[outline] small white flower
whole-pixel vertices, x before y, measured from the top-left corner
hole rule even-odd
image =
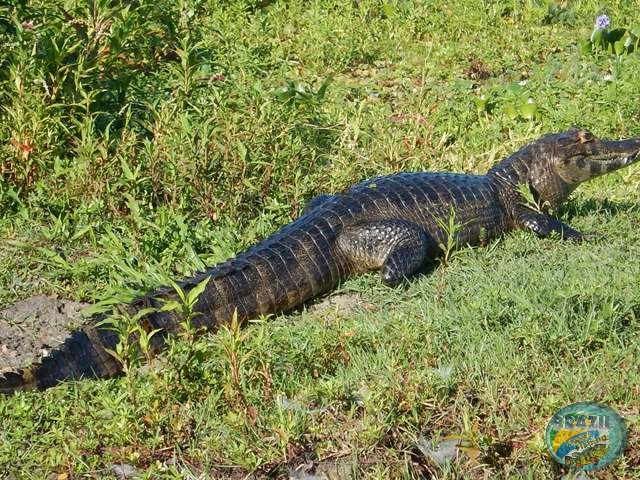
[[[527,82],[527,80],[521,80],[521,81],[517,83],[521,86],[526,86]]]
[[[608,82],[614,81],[613,80],[613,75],[609,74],[605,74],[603,77],[603,81]]]
[[[527,101],[528,104],[534,104],[535,102],[533,98],[531,97],[529,97]]]

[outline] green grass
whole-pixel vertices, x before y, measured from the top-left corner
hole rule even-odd
[[[42,293],[89,301],[130,296],[233,255],[297,216],[307,200],[317,193],[338,191],[365,177],[403,170],[480,171],[539,135],[580,124],[602,137],[640,136],[640,55],[579,54],[579,41],[588,37],[602,5],[594,0],[557,3],[545,0],[420,2],[256,1],[33,1],[27,6],[11,1],[0,11],[0,304]],[[42,393],[23,393],[0,400],[0,474],[10,478],[109,477],[113,463],[133,464],[144,478],[283,476],[310,459],[342,478],[408,478],[432,475],[442,478],[556,478],[563,473],[544,447],[544,427],[555,410],[574,401],[597,400],[611,405],[626,417],[631,435],[625,458],[598,475],[602,478],[640,478],[638,286],[640,275],[640,169],[634,167],[583,186],[560,214],[580,230],[599,232],[603,237],[585,245],[537,239],[523,232],[507,235],[484,249],[462,249],[440,268],[403,289],[385,289],[375,274],[348,281],[341,290],[361,296],[362,306],[347,312],[298,312],[192,341],[178,339],[168,352],[123,379],[62,385]],[[464,439],[468,447],[458,460],[439,468],[417,445],[452,436]],[[635,2],[619,0],[605,7],[614,27],[638,28]],[[530,120],[510,113],[531,97],[538,111]]]

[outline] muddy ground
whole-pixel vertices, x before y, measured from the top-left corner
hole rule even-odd
[[[72,328],[82,322],[81,310],[89,305],[42,295],[38,295],[33,297],[20,301],[0,311],[0,373],[28,365],[43,356],[62,342]]]

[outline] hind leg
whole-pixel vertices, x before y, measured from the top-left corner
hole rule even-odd
[[[433,258],[434,251],[437,247],[436,242],[418,225],[409,221],[393,219],[361,223],[345,229],[338,237],[338,244],[342,251],[348,255],[359,270],[379,269],[382,280],[386,285],[395,286],[416,274],[427,263]]]

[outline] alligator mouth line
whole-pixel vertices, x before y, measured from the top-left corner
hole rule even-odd
[[[640,154],[640,149],[637,150],[637,151],[628,156],[624,159],[624,163],[627,164],[634,162]]]
[[[615,164],[623,166],[630,164],[636,161],[640,155],[640,148],[630,153],[622,152],[617,152],[613,151],[598,158],[594,158],[593,160],[595,164],[605,165],[608,164]]]

